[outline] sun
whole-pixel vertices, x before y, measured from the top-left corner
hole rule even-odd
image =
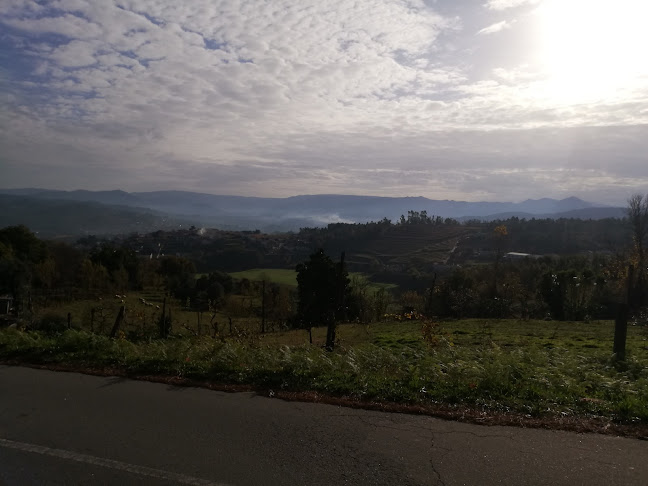
[[[648,0],[546,0],[537,7],[536,13],[540,27],[540,44],[539,61],[541,69],[546,74],[545,95],[550,98],[569,103],[591,102],[613,100],[632,90],[648,84],[648,29],[646,23],[648,16]]]

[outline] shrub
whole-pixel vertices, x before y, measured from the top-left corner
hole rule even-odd
[[[37,321],[33,323],[32,327],[34,330],[41,331],[49,335],[53,335],[63,333],[67,328],[67,320],[64,316],[54,313],[46,313]]]

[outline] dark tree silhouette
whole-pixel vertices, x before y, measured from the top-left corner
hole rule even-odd
[[[336,321],[344,315],[343,302],[349,291],[349,283],[348,274],[342,263],[337,265],[325,254],[323,250],[319,249],[305,262],[296,266],[298,287],[298,319],[306,329],[316,326],[324,325],[334,328]],[[332,349],[334,343],[330,342],[330,330],[327,339],[327,348]]]
[[[174,256],[166,256],[160,259],[160,267],[158,271],[161,276],[165,279],[165,287],[171,294],[178,298],[185,299],[192,296],[195,290],[195,267],[193,263],[185,258]]]
[[[47,258],[47,249],[45,244],[34,235],[27,227],[22,225],[4,228],[0,230],[0,294],[9,293],[18,301],[31,286],[34,266]]]
[[[642,306],[646,304],[646,263],[645,250],[646,240],[648,236],[648,194],[644,197],[639,194],[634,194],[628,201],[627,213],[632,227],[632,237],[637,268],[636,282],[636,286],[629,294],[631,302],[627,302],[632,306],[635,305]]]

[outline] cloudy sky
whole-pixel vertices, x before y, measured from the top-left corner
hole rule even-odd
[[[633,0],[1,0],[0,5],[0,188],[27,187],[146,190],[173,189],[223,194],[278,197],[319,193],[424,196],[437,199],[521,201],[528,198],[577,196],[602,203],[623,203],[632,192],[648,192],[648,28],[648,1]]]

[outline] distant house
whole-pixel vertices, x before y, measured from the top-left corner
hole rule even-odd
[[[516,252],[509,252],[504,255],[505,260],[506,259],[511,260],[521,260],[527,258],[536,259],[541,258],[541,255],[537,255],[533,254]]]
[[[9,295],[0,295],[0,315],[2,315],[9,314],[12,307],[13,301],[13,297]]]

